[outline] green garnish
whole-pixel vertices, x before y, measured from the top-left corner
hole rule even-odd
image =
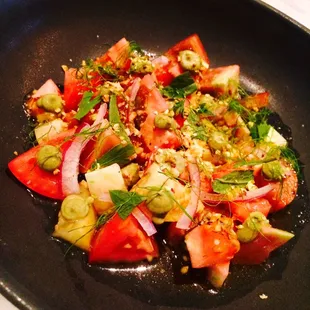
[[[115,163],[119,164],[121,167],[124,166],[130,162],[130,158],[135,152],[134,146],[132,144],[128,144],[124,146],[119,144],[111,149],[107,152],[92,165],[92,169],[96,169],[98,165],[104,167],[111,165]]]
[[[254,124],[250,129],[250,133],[252,138],[257,141],[265,140],[263,139],[268,135],[269,129],[270,131],[271,126],[265,122],[258,124]]]
[[[243,98],[248,97],[249,95],[247,92],[242,86],[238,85],[238,91],[239,95]]]
[[[112,95],[110,96],[109,111],[109,121],[114,130],[129,144],[131,144],[131,141],[127,134],[125,130],[125,127],[120,118],[119,110],[118,109],[116,95]]]
[[[189,71],[186,72],[182,74],[181,74],[174,79],[169,86],[167,86],[162,89],[161,88],[161,93],[165,96],[169,98],[184,98],[198,89],[196,84]]]
[[[267,123],[268,117],[272,112],[267,108],[263,108],[261,109],[257,112],[251,111],[245,107],[239,102],[236,100],[231,100],[229,103],[229,109],[238,113],[244,121],[246,123],[252,123],[252,126],[249,126],[251,137],[256,141],[260,141],[264,139],[266,137],[271,126]]]
[[[141,55],[144,55],[145,54],[139,44],[138,44],[134,41],[130,41],[129,46],[130,44],[130,54],[134,53],[135,52]]]
[[[125,220],[131,213],[136,206],[137,206],[147,198],[143,196],[142,196],[135,192],[130,192],[119,190],[110,190],[109,192],[112,200],[115,206],[115,210],[121,218],[121,219]]]
[[[245,188],[248,183],[252,181],[253,181],[254,177],[253,176],[253,171],[249,170],[244,170],[246,171],[234,171],[220,178],[214,180],[212,184],[212,187],[215,193],[227,194],[230,191],[235,188]]]
[[[182,100],[177,100],[179,101],[176,101],[173,107],[173,110],[176,115],[180,115],[178,114],[183,115],[184,113],[184,102],[186,101]]]
[[[288,161],[291,165],[292,167],[295,171],[299,179],[300,178],[302,177],[301,170],[301,166],[299,162],[298,158],[295,152],[291,149],[287,147],[281,147],[280,149],[281,153],[281,157]]]
[[[95,98],[91,99],[93,96],[93,92],[89,91],[85,91],[87,92],[84,92],[83,96],[79,104],[78,112],[77,113],[74,117],[75,119],[80,120],[92,110],[101,100],[100,96],[96,96]]]
[[[201,103],[196,111],[199,114],[203,114],[212,116],[213,115],[214,115],[206,106],[205,104]]]
[[[208,139],[208,132],[206,128],[202,125],[201,124],[200,118],[198,114],[192,109],[191,109],[189,114],[187,118],[187,121],[193,133],[192,136],[192,138],[204,141],[207,141]]]
[[[146,199],[146,197],[142,196],[135,192],[128,192],[120,190],[110,190],[109,192],[112,200],[115,205],[112,210],[106,213],[100,215],[95,226],[97,230],[103,225],[107,223],[111,219],[112,219],[115,214],[117,214],[124,220],[130,215],[134,208]]]

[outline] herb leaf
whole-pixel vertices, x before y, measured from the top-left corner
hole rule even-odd
[[[254,179],[253,174],[253,172],[249,170],[245,170],[247,171],[234,171],[224,176],[213,181],[212,185],[213,191],[217,193],[226,194],[233,189],[237,187],[238,188],[245,188],[248,183]]]
[[[137,206],[147,198],[145,197],[144,197],[135,192],[130,192],[119,190],[110,190],[109,192],[112,200],[115,206],[116,211],[121,218],[123,220],[127,218],[131,213],[136,206]]]
[[[234,171],[222,177],[217,179],[218,180],[222,183],[228,184],[232,184],[236,185],[241,184],[246,184],[251,181],[253,180],[253,171],[249,170],[244,170],[246,171]]]
[[[161,91],[161,93],[165,96],[169,98],[184,98],[188,95],[194,92],[198,89],[196,84],[189,71],[185,72],[185,73],[181,74],[174,79],[169,86],[164,87]]]
[[[93,92],[89,91],[85,91],[87,92],[84,92],[83,96],[79,104],[78,112],[77,113],[74,117],[75,119],[79,120],[84,117],[87,113],[97,105],[101,100],[100,96],[96,96],[94,99],[90,99],[93,97]]]
[[[97,164],[104,167],[111,165],[115,163],[119,164],[120,166],[124,166],[130,162],[130,158],[134,153],[135,155],[135,149],[133,145],[132,144],[128,144],[124,146],[120,144],[112,148],[94,163],[92,168],[96,168]]]

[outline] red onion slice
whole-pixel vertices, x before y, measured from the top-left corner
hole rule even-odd
[[[71,194],[79,193],[80,191],[78,180],[79,166],[80,156],[82,151],[89,140],[91,135],[83,136],[85,135],[77,135],[73,140],[64,155],[63,161],[61,169],[62,181],[62,189],[64,196]],[[82,132],[90,128],[89,124],[85,124],[78,132]]]
[[[152,64],[156,67],[160,66],[164,66],[168,64],[169,63],[169,59],[165,56],[160,56],[152,60]]]
[[[260,188],[246,192],[247,193],[243,196],[237,198],[233,201],[247,201],[263,197],[270,192],[273,188],[274,187],[270,184],[269,184]]]
[[[132,211],[132,214],[136,219],[144,230],[148,236],[150,236],[154,235],[157,231],[152,221],[137,207]]]
[[[59,89],[52,79],[48,79],[32,96],[32,98],[38,98],[47,94],[60,94],[60,90]]]
[[[192,217],[195,215],[198,205],[199,198],[200,194],[200,176],[199,169],[196,163],[189,163],[189,171],[191,182],[191,186],[190,201],[188,205],[185,210],[187,213],[182,214],[176,225],[177,228],[182,229],[188,229],[191,223],[191,221],[190,217]]]
[[[137,77],[139,78],[135,78],[132,85],[131,86],[130,93],[130,97],[129,97],[131,102],[134,102],[138,92],[140,88],[141,82],[141,78]]]
[[[234,201],[238,202],[239,201],[248,201],[259,198],[263,197],[267,194],[273,189],[272,185],[268,184],[268,185],[262,187],[254,190],[248,191],[242,196],[238,197],[233,200]],[[226,195],[222,194],[208,193],[201,193],[200,198],[202,201],[212,203],[217,203],[230,201],[232,201],[227,199]]]
[[[93,127],[97,127],[100,123],[101,125],[101,123],[105,116],[107,111],[107,105],[108,104],[105,103],[101,104],[98,110],[96,118],[92,126]]]

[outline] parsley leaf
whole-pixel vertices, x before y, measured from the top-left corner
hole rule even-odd
[[[101,99],[100,96],[96,96],[94,99],[90,99],[93,97],[93,92],[89,91],[85,91],[87,92],[84,92],[83,96],[79,104],[78,112],[77,113],[74,117],[75,119],[80,120],[92,109],[99,103],[100,103]]]
[[[119,216],[124,220],[129,216],[135,207],[145,200],[146,200],[146,197],[142,196],[135,192],[130,192],[119,190],[111,190],[109,191],[111,199],[115,205],[115,209]]]
[[[188,95],[194,92],[198,89],[196,84],[189,71],[185,72],[185,73],[181,74],[174,79],[169,86],[164,87],[161,91],[161,93],[165,96],[169,98],[184,98]]]

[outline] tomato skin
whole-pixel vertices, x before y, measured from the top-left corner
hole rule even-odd
[[[269,92],[262,92],[264,93],[260,93],[249,96],[241,100],[241,104],[244,106],[249,109],[260,109],[264,107],[268,106],[269,102]]]
[[[37,164],[36,155],[42,145],[48,144],[49,145],[58,145],[62,143],[64,139],[73,135],[76,129],[72,129],[61,133],[51,140],[39,146],[36,146],[25,152],[20,155],[9,162],[8,167],[12,173],[18,180],[20,182],[30,189],[37,193],[46,197],[58,200],[64,199],[64,196],[62,192],[61,181],[61,177],[60,173],[55,175],[51,172],[48,172],[40,168]],[[66,148],[66,144],[71,142],[67,142],[61,145],[61,151]]]
[[[77,111],[80,100],[81,101],[83,94],[83,92],[87,90],[87,88],[83,84],[83,80],[79,79],[77,79],[76,74],[77,74],[77,70],[73,68],[68,69],[70,70],[65,71],[64,88],[64,102],[65,100],[64,108],[65,112],[69,112],[73,110]]]
[[[124,220],[121,219],[118,214],[115,214],[113,218],[100,228],[95,234],[92,241],[89,256],[89,263],[104,262],[133,262],[140,261],[145,259],[158,257],[159,254],[157,245],[153,237],[148,237],[142,229],[136,219],[131,214]]]
[[[145,87],[145,85],[141,83],[140,89],[138,93],[138,102],[142,104],[143,100],[145,105],[145,111],[147,112],[147,116],[144,122],[142,123],[140,133],[141,131],[142,138],[149,151],[153,151],[157,148],[176,148],[180,146],[181,142],[179,138],[174,131],[156,128],[154,125],[155,115],[155,111],[161,113],[168,109],[168,104],[161,95],[158,89],[154,88],[150,91],[149,88],[153,83],[150,76],[149,87]]]
[[[240,245],[235,235],[229,234],[223,230],[218,232],[214,230],[213,226],[206,225],[202,225],[196,227],[185,235],[185,241],[190,255],[191,263],[193,268],[202,268],[212,266],[216,264],[224,263],[231,260],[238,251],[239,251]]]
[[[231,97],[237,93],[237,86],[239,83],[240,67],[237,65],[232,65],[230,66],[213,68],[208,70],[206,70],[196,77],[196,81],[199,86],[199,90],[204,93],[209,93],[214,96],[230,95]]]
[[[198,34],[195,33],[191,35],[182,40],[170,48],[165,54],[168,58],[176,62],[177,62],[178,55],[180,51],[187,50],[191,50],[197,53],[202,59],[204,61],[208,64],[209,64],[209,60],[206,51]]]
[[[96,61],[97,62],[103,65],[104,65],[108,62],[112,63],[118,68],[128,69],[127,68],[129,64],[130,67],[130,63],[128,63],[128,59],[130,50],[130,45],[126,38],[122,38],[112,46],[111,46],[105,54],[100,57],[97,58]]]
[[[266,180],[262,174],[257,177],[258,183],[260,187],[270,184],[273,188],[265,197],[270,203],[272,207],[270,212],[274,213],[284,208],[293,201],[296,195],[298,186],[298,179],[295,171],[290,167],[286,164],[286,171],[285,176],[282,181],[272,181]]]
[[[174,78],[174,75],[170,72],[169,71],[170,66],[171,66],[169,62],[167,65],[160,67],[155,69],[153,73],[155,75],[157,82],[163,85],[164,86],[166,86],[170,84]]]
[[[267,217],[271,208],[271,205],[267,199],[262,198],[258,198],[250,201],[230,202],[229,207],[232,213],[234,218],[242,223],[247,219],[251,212],[257,211],[262,213]]]

